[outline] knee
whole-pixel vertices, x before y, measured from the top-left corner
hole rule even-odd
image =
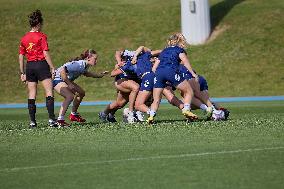
[[[82,99],[85,95],[85,91],[83,89],[80,93],[79,91],[79,95]]]
[[[160,103],[160,99],[154,99],[153,102],[155,104],[159,104]]]
[[[139,92],[139,90],[140,86],[138,85],[136,85],[132,87],[132,92]]]
[[[182,91],[183,96],[186,95],[191,95],[195,94],[192,88],[191,87],[187,87],[184,91]]]
[[[125,103],[121,101],[122,102],[117,102],[117,106],[120,110],[123,106],[124,108]]]

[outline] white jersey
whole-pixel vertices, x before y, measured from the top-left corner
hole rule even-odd
[[[55,71],[55,79],[53,80],[62,80],[60,73],[63,69],[66,69],[67,76],[69,80],[73,81],[83,74],[87,72],[88,68],[87,64],[85,60],[77,60],[79,61],[74,61],[68,62],[63,65]]]

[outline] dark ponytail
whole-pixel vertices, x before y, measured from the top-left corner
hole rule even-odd
[[[35,27],[39,24],[42,24],[43,22],[42,14],[40,10],[37,9],[37,10],[33,12],[28,16],[29,18],[29,23],[31,27]]]
[[[89,50],[83,51],[85,52],[80,55],[80,56],[69,60],[69,62],[81,60],[83,60],[90,57],[94,54],[98,54],[97,53],[96,51],[92,49],[87,49]]]

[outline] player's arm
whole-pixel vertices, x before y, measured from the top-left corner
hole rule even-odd
[[[156,70],[160,62],[161,61],[157,58],[155,58],[155,61],[152,67],[152,72],[156,72]]]
[[[144,46],[141,46],[137,48],[131,62],[132,64],[136,64],[138,55],[142,52],[150,51],[152,50]]]
[[[187,56],[185,53],[180,53],[179,56],[180,60],[181,58],[181,63],[185,66],[192,75],[193,77],[198,79],[198,75],[194,72]]]
[[[19,54],[19,64],[21,76],[20,77],[22,82],[25,82],[26,81],[26,77],[25,73],[24,69],[25,71],[24,59],[24,55],[23,54]]]
[[[101,73],[96,73],[87,71],[87,72],[83,74],[84,76],[88,77],[97,78],[101,78],[108,74],[108,71],[105,71]]]
[[[75,87],[71,80],[69,80],[68,76],[68,72],[66,67],[63,67],[60,71],[60,75],[62,79],[68,86],[71,90],[71,91],[75,90]]]
[[[151,55],[153,56],[157,56],[163,51],[161,50],[153,50],[155,51],[151,51]]]
[[[120,67],[116,68],[115,69],[111,71],[111,77],[114,77],[118,75],[123,73],[123,72],[120,68]]]

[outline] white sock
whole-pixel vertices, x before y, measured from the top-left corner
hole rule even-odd
[[[189,111],[190,109],[190,104],[184,104],[183,112],[184,111]]]
[[[134,116],[134,112],[133,111],[129,111],[128,115],[129,113],[129,116],[133,117]]]
[[[155,116],[156,114],[156,112],[152,110],[150,110],[150,116]]]
[[[150,115],[151,110],[149,108],[146,113],[149,115]]]
[[[78,113],[76,112],[71,112],[72,115],[78,115]]]
[[[200,109],[205,110],[209,107],[206,106],[208,105],[202,104],[200,105]]]
[[[62,116],[58,116],[58,120],[65,120],[64,117],[64,115],[60,115]]]

